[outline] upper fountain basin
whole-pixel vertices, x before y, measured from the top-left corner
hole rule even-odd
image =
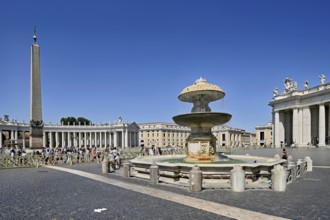
[[[188,127],[192,128],[201,127],[208,127],[210,128],[217,125],[221,125],[226,123],[230,120],[232,116],[231,115],[227,113],[215,112],[205,112],[201,113],[194,113],[184,114],[178,115],[173,117],[174,122],[179,125]]]
[[[201,78],[202,79],[197,80],[194,84],[185,88],[180,94],[178,98],[182,101],[187,102],[194,102],[197,96],[198,97],[202,98],[210,102],[218,100],[224,97],[226,95],[223,91],[219,86],[208,83],[206,80]]]

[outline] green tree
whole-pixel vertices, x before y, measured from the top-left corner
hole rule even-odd
[[[86,125],[90,125],[91,123],[91,121],[83,117],[79,117],[77,118],[70,116],[72,117],[62,117],[60,121],[61,121],[62,124],[67,125],[78,125],[80,123],[82,125],[84,125],[86,122]]]
[[[83,117],[78,117],[77,120],[78,125],[80,123],[82,125],[87,124],[85,125],[90,125],[91,123],[91,121]]]

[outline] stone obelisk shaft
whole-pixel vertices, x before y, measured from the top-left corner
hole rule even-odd
[[[40,68],[40,51],[39,46],[36,41],[36,37],[34,34],[34,42],[31,48],[31,69],[30,102],[30,149],[39,149],[43,148],[43,127],[42,112],[41,91]]]

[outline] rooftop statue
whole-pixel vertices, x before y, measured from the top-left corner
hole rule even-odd
[[[304,84],[304,89],[308,89],[309,87],[308,81],[305,81]]]
[[[275,88],[274,92],[273,90],[273,96],[274,98],[278,96],[278,88]]]
[[[322,85],[326,84],[325,83],[325,75],[323,74],[322,73],[320,77],[319,75],[320,83]]]
[[[286,76],[284,83],[285,89],[285,93],[288,93],[296,90],[297,88],[297,82],[295,82],[291,79],[287,77]]]

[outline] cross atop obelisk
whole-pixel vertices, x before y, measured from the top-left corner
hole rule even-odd
[[[40,53],[39,46],[37,43],[36,29],[34,27],[34,34],[33,36],[34,42],[31,47],[31,79],[30,84],[31,82],[30,89],[30,149],[39,149],[43,148],[43,127],[42,112],[41,91],[40,68]]]

